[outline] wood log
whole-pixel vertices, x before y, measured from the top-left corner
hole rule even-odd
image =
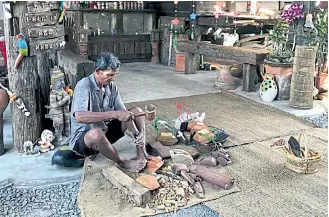
[[[205,167],[199,166],[191,166],[190,169],[191,172],[196,174],[198,175],[204,180],[220,187],[225,189],[226,190],[230,189],[233,185],[234,181],[235,180],[231,178],[213,171]]]
[[[132,198],[136,204],[136,205],[141,206],[146,205],[151,199],[151,195],[149,189],[148,189],[137,182],[131,178],[115,166],[111,166],[111,167],[103,169],[102,168],[102,173],[106,179],[116,187],[126,194],[132,196]]]
[[[243,64],[243,91],[250,92],[255,91],[257,82],[258,82],[257,68],[255,65],[247,64]]]
[[[236,47],[231,47],[219,45],[211,44],[204,42],[198,42],[182,40],[178,42],[177,49],[182,52],[185,52],[195,54],[201,54],[207,56],[218,58],[225,60],[231,60],[241,64],[246,63],[254,65],[258,65],[262,63],[267,56],[269,51],[262,49],[255,49]]]
[[[10,29],[10,20],[4,18],[6,46],[8,61],[8,77],[10,90],[20,96],[26,107],[30,112],[30,116],[26,117],[22,112],[22,111],[15,106],[11,105],[12,117],[13,141],[14,145],[18,152],[23,152],[23,143],[28,140],[33,141],[39,138],[42,130],[40,125],[41,115],[40,90],[39,92],[40,85],[37,67],[37,62],[36,57],[24,57],[17,69],[14,68],[15,60],[17,56],[16,49],[17,51],[17,41],[16,36],[11,36],[9,31]],[[16,2],[13,6],[13,17],[16,17],[18,21],[19,32],[27,35],[27,25],[25,17],[27,13],[27,2]]]

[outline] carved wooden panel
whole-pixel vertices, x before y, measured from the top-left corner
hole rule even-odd
[[[62,25],[57,25],[53,26],[48,26],[36,27],[32,27],[28,29],[28,36],[31,38],[53,38],[57,37],[64,36],[64,26]]]
[[[27,10],[29,14],[45,12],[48,12],[52,10],[60,8],[58,2],[54,2],[48,1],[49,2],[43,1],[30,1],[28,2],[27,3]]]
[[[59,16],[59,15],[58,11],[50,11],[52,12],[47,12],[36,14],[28,14],[26,15],[27,23],[28,26],[41,26],[50,25],[54,25],[57,23]]]
[[[151,61],[151,48],[150,35],[132,35],[130,36],[93,36],[89,37],[88,46],[88,51],[89,59],[95,61],[100,53],[105,52],[112,52],[119,58],[121,62],[146,61]]]
[[[41,39],[43,40],[35,39],[31,38],[30,41],[29,45],[30,49],[30,56],[35,55],[39,52],[37,51],[46,50],[57,50],[64,49],[65,47],[65,41],[64,37],[57,37],[59,38],[49,39]]]

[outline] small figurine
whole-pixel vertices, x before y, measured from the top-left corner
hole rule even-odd
[[[15,68],[18,68],[18,66],[23,58],[24,56],[28,56],[28,47],[27,43],[23,34],[20,34],[17,36],[18,40],[18,48],[19,54],[15,61]]]
[[[45,118],[49,118],[53,121],[53,125],[55,130],[55,135],[57,142],[62,142],[62,138],[63,134],[68,138],[70,134],[70,110],[69,112],[70,98],[71,98],[68,93],[64,89],[65,85],[64,80],[64,75],[56,65],[51,76],[51,86],[50,101],[49,106],[45,106],[49,111]]]
[[[313,20],[312,22],[313,17],[312,14],[307,14],[306,16],[306,20],[304,26],[304,27],[311,28],[313,29],[314,27]]]
[[[23,156],[26,157],[38,156],[40,155],[39,148],[36,144],[36,147],[31,141],[28,141],[24,142],[23,146],[24,152]]]
[[[44,153],[54,149],[54,145],[51,143],[54,139],[55,138],[53,134],[54,133],[49,130],[44,130],[41,135],[41,141],[38,141],[38,142],[40,146],[40,152]]]

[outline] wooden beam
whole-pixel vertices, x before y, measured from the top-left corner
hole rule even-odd
[[[255,88],[258,81],[257,68],[255,65],[247,64],[243,64],[243,91],[250,92],[254,91],[257,89]]]
[[[201,55],[214,57],[226,60],[233,60],[239,63],[245,63],[254,65],[258,65],[262,63],[266,57],[268,55],[269,51],[261,49],[255,49],[235,47],[231,47],[219,45],[211,44],[204,42],[183,41],[179,41],[177,47],[178,51],[185,52],[195,54],[201,54]]]
[[[111,166],[111,167],[103,169],[102,168],[102,173],[106,179],[116,187],[126,194],[132,197],[132,198],[136,204],[136,205],[141,206],[146,205],[151,199],[151,197],[150,190],[143,186],[142,185],[131,178],[115,166]]]

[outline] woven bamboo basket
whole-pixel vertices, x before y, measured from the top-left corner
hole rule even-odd
[[[313,107],[313,98],[314,76],[316,53],[317,50],[316,47],[302,46],[296,46],[293,69],[290,92],[290,106],[295,108],[308,109]]]
[[[321,160],[321,155],[313,150],[309,149],[309,144],[305,134],[299,134],[299,143],[301,144],[303,137],[303,143],[306,145],[303,147],[301,147],[301,152],[303,153],[302,157],[297,157],[292,154],[287,150],[285,148],[286,156],[285,166],[291,170],[298,173],[309,174],[315,173],[318,171],[319,163]],[[309,153],[309,151],[313,152],[315,156],[309,157],[309,155],[307,154],[308,155],[304,154]]]

